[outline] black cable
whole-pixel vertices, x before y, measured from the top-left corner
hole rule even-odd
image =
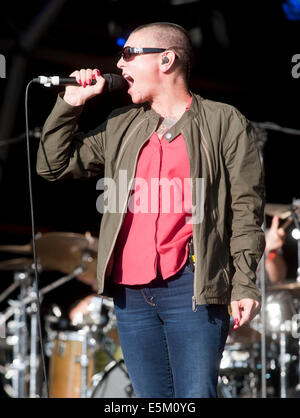
[[[25,116],[26,132],[27,152],[28,174],[29,189],[30,207],[31,214],[32,236],[32,242],[34,261],[34,271],[35,279],[33,283],[36,295],[38,327],[38,332],[40,344],[40,349],[42,364],[43,372],[43,376],[45,384],[46,392],[46,397],[49,398],[49,391],[45,360],[45,356],[43,344],[42,329],[41,325],[40,312],[40,302],[39,287],[38,268],[38,264],[36,251],[35,232],[34,210],[33,205],[33,194],[32,181],[31,170],[30,147],[29,137],[28,118],[28,92],[29,88],[33,81],[32,80],[26,85],[25,98]]]

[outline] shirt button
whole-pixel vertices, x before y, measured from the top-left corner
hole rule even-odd
[[[166,139],[171,139],[172,135],[171,133],[168,133],[165,135]]]

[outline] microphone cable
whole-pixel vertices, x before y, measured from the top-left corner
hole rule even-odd
[[[38,267],[38,263],[36,251],[35,230],[35,219],[34,215],[33,194],[32,180],[31,169],[30,146],[29,136],[28,115],[28,93],[30,85],[34,82],[32,80],[26,85],[25,96],[25,117],[26,133],[27,155],[28,177],[29,192],[30,208],[31,217],[32,235],[32,241],[34,264],[34,274],[33,287],[36,295],[37,317],[37,323],[38,333],[40,344],[40,352],[42,364],[43,376],[45,387],[46,394],[46,398],[49,398],[49,391],[47,375],[45,360],[45,353],[43,345],[43,340],[41,323],[40,304],[39,286]],[[43,384],[42,386],[42,395],[43,393]]]

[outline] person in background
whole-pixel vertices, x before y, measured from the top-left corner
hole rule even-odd
[[[282,253],[282,248],[285,242],[286,237],[286,233],[284,229],[279,227],[280,218],[277,216],[273,216],[270,228],[267,230],[266,235],[265,262],[265,267],[270,283],[283,283],[287,276],[287,264]]]

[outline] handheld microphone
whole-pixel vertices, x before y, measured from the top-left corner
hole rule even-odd
[[[46,87],[58,86],[63,85],[72,85],[81,86],[77,82],[75,77],[71,77],[49,76],[39,76],[31,81],[44,85]],[[106,90],[109,92],[116,91],[126,87],[128,84],[122,76],[115,74],[103,74],[102,76],[106,81],[104,88]],[[92,85],[96,84],[96,80],[93,79],[91,83]]]

